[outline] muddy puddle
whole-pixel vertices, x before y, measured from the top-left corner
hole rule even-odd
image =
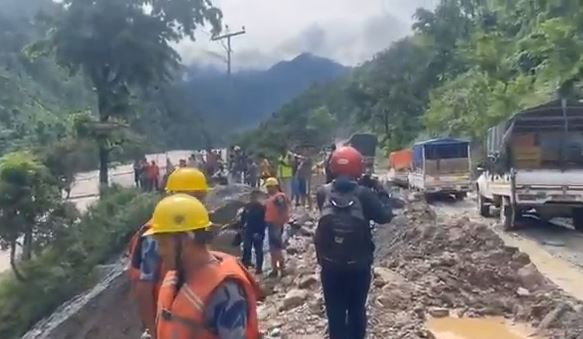
[[[428,325],[429,330],[434,334],[437,339],[490,339],[494,338],[499,339],[543,339],[532,334],[536,331],[526,324],[513,324],[508,320],[501,317],[479,318],[459,318],[447,317],[445,318],[434,318],[429,320]]]

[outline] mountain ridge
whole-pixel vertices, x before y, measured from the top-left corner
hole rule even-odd
[[[325,58],[306,53],[302,53],[290,60],[285,60],[277,63],[265,70],[251,70],[234,73],[231,77],[219,71],[194,65],[187,69],[187,79],[183,85],[186,92],[189,96],[190,103],[202,117],[211,130],[220,131],[224,134],[233,134],[254,126],[271,116],[271,114],[312,86],[330,82],[348,73],[350,68]]]

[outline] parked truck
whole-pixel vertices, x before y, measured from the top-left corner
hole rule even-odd
[[[416,143],[413,147],[413,153],[412,168],[408,178],[410,189],[419,191],[424,193],[428,196],[433,195],[453,195],[456,199],[461,200],[466,197],[471,188],[471,175],[470,146],[468,141],[451,138],[439,138]]]
[[[353,134],[350,139],[345,143],[351,146],[358,150],[362,154],[364,159],[365,171],[370,174],[374,173],[374,167],[375,155],[378,142],[378,139],[376,135],[368,133]]]
[[[391,152],[389,156],[388,172],[387,177],[388,181],[400,187],[407,188],[408,186],[408,178],[412,163],[413,153],[411,149],[402,150]]]
[[[490,206],[500,207],[500,219],[506,230],[514,228],[517,220],[526,212],[533,212],[545,221],[557,217],[565,217],[572,218],[574,227],[583,232],[583,102],[559,100],[519,112],[506,121],[489,129],[487,137],[487,159],[480,169],[482,172],[476,183],[477,197],[477,206],[480,214],[485,217],[490,216]]]

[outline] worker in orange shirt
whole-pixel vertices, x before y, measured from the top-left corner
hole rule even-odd
[[[142,322],[150,334],[155,334],[155,322],[157,297],[161,282],[167,269],[162,266],[158,243],[153,237],[143,237],[143,235],[151,226],[151,219],[137,231],[130,243],[129,250],[129,257],[130,259],[129,270],[130,279],[132,283],[132,287]],[[168,178],[166,185],[166,190],[168,194],[184,193],[202,200],[204,199],[208,191],[208,187],[206,178],[200,170],[187,167],[175,169]]]
[[[152,226],[143,236],[154,236],[159,244],[163,262],[168,269],[159,292],[157,312],[156,336],[160,339],[183,338],[217,339],[236,338],[256,339],[260,338],[256,303],[261,293],[256,281],[235,257],[219,252],[208,251],[208,245],[212,237],[209,228],[211,224],[207,210],[199,200],[184,194],[176,194],[163,199],[156,207],[152,219]]]
[[[278,271],[282,277],[285,273],[285,264],[283,252],[284,248],[283,236],[284,226],[289,220],[291,202],[284,192],[282,191],[277,178],[273,177],[266,179],[265,185],[267,189],[269,197],[265,203],[265,221],[267,226],[269,245],[270,250],[272,271],[268,277],[278,277]]]

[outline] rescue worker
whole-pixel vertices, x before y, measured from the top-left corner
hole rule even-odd
[[[379,224],[389,223],[392,218],[392,214],[389,208],[383,206],[377,195],[368,188],[358,185],[357,181],[363,173],[363,157],[357,150],[351,147],[342,147],[335,151],[330,158],[330,174],[335,178],[332,182],[319,188],[317,195],[317,201],[321,214],[316,231],[315,240],[317,258],[321,268],[321,280],[329,326],[329,339],[365,339],[367,321],[366,310],[366,303],[371,281],[371,270],[373,261],[374,245],[369,224],[371,220]]]
[[[219,252],[208,251],[208,245],[212,237],[209,228],[211,224],[207,210],[199,200],[184,194],[177,194],[165,198],[156,206],[152,219],[152,226],[143,236],[154,236],[159,243],[164,265],[169,269],[161,286],[158,299],[156,332],[159,339],[191,339],[236,338],[259,339],[259,333],[256,303],[260,295],[259,287],[252,276],[239,262],[235,257]]]
[[[292,182],[294,174],[293,171],[293,160],[292,162],[293,157],[286,151],[278,158],[278,175],[279,185],[285,194],[289,196],[292,192]]]
[[[155,334],[156,301],[161,281],[164,276],[166,268],[162,265],[159,251],[158,244],[153,237],[141,237],[151,226],[151,221],[147,221],[134,236],[130,242],[129,251],[130,264],[129,273],[141,320],[150,334]],[[166,185],[166,192],[170,194],[179,193],[185,193],[202,200],[206,196],[208,189],[207,181],[203,173],[197,169],[187,167],[179,168],[172,172],[168,178]]]
[[[265,220],[268,232],[268,236],[271,259],[272,272],[268,276],[272,278],[277,277],[279,272],[282,277],[285,273],[285,263],[283,253],[284,246],[283,237],[284,225],[289,221],[291,202],[284,192],[282,192],[278,180],[272,177],[267,179],[265,185],[269,196],[265,204]]]

